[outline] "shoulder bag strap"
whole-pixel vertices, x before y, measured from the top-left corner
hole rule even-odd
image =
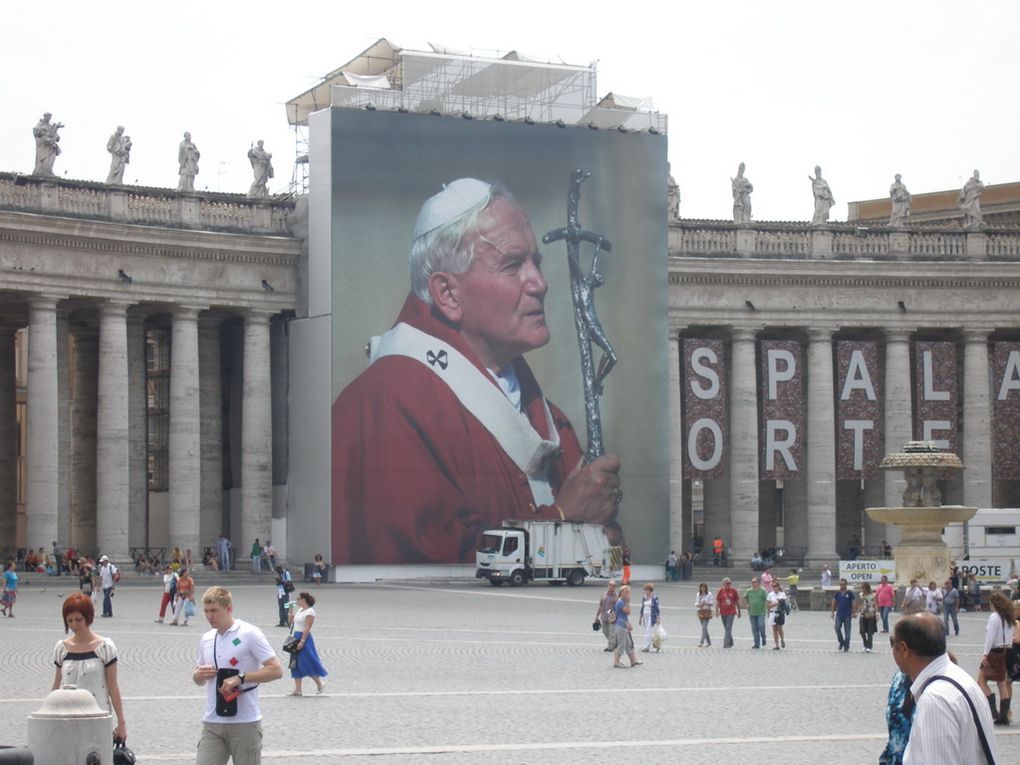
[[[922,692],[933,682],[939,680],[943,680],[948,682],[954,686],[960,691],[970,708],[974,722],[976,726],[980,742],[988,765],[996,765],[993,757],[982,725],[979,718],[977,710],[969,695],[957,681],[947,676],[941,675],[936,675],[929,679],[922,688]]]

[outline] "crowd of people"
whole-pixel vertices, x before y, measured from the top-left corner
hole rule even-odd
[[[999,762],[991,726],[1011,725],[1012,682],[1020,679],[1020,581],[1011,581],[1007,590],[994,590],[988,598],[989,614],[981,660],[974,678],[961,668],[945,644],[951,629],[959,636],[958,612],[966,606],[973,611],[981,611],[980,589],[972,589],[955,564],[941,587],[932,579],[923,589],[916,578],[905,588],[900,617],[890,626],[890,615],[895,607],[896,591],[885,575],[874,588],[867,581],[852,589],[846,579],[839,579],[830,607],[839,652],[850,652],[855,620],[864,653],[873,653],[875,633],[888,633],[897,670],[890,686],[887,709],[888,743],[879,760],[884,765]],[[698,648],[712,646],[710,625],[715,618],[721,621],[724,649],[734,646],[733,623],[747,613],[754,649],[767,647],[769,627],[774,651],[785,649],[785,625],[796,597],[784,589],[783,581],[766,570],[760,578],[753,575],[747,588],[739,592],[727,576],[714,594],[707,582],[700,582],[693,606],[701,628]],[[613,667],[626,668],[620,661],[625,653],[633,666],[640,666],[634,652],[630,586],[618,587],[612,579],[598,602],[594,628],[602,630],[607,642],[604,651],[613,653]],[[643,651],[649,651],[657,628],[661,628],[662,606],[652,584],[646,584],[638,623],[645,626]],[[795,569],[785,581],[794,592],[800,577]],[[823,576],[831,579],[831,571],[824,567]]]

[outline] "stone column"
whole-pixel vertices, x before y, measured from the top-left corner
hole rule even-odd
[[[112,559],[127,562],[131,560],[129,545],[129,507],[130,485],[129,462],[129,386],[126,303],[110,301],[100,306],[98,409],[97,439],[96,443],[97,461],[96,495],[97,499],[97,539],[100,551]]]
[[[12,548],[16,546],[17,519],[17,444],[18,440],[16,416],[16,375],[15,342],[16,328],[12,326],[0,326],[0,548]]]
[[[669,518],[669,533],[670,549],[677,551],[678,556],[686,550],[685,543],[690,530],[684,522],[683,503],[683,478],[682,471],[684,450],[681,403],[681,379],[680,368],[681,362],[679,328],[671,327],[669,331],[669,369],[670,461]]]
[[[182,306],[173,311],[171,342],[169,451],[169,547],[198,549],[201,491],[199,362],[198,343],[198,313],[201,308],[193,306]]]
[[[70,509],[70,532],[69,543],[84,554],[92,555],[97,552],[96,481],[97,429],[98,333],[95,326],[84,325],[73,327],[74,348],[72,376],[73,380],[73,396],[70,415],[71,454]]]
[[[884,402],[885,454],[898,451],[912,438],[912,399],[910,357],[910,330],[891,330],[886,332]],[[902,471],[885,471],[885,507],[902,507],[902,496],[906,486]],[[898,533],[894,526],[887,526],[890,544],[898,540]]]
[[[221,320],[217,317],[203,316],[199,323],[200,396],[201,501],[199,549],[193,549],[193,555],[197,559],[205,546],[214,546],[220,534],[229,532],[224,528],[223,475],[223,424],[221,358]]]
[[[57,303],[60,298],[50,295],[39,295],[29,299],[29,337],[27,403],[27,429],[26,544],[30,547],[44,547],[48,552],[51,541],[58,540],[58,518],[59,412],[57,356]]]
[[[807,487],[808,559],[825,563],[835,559],[836,532],[835,424],[832,329],[813,329],[808,331],[807,368]]]
[[[147,419],[146,362],[144,316],[128,315],[126,325],[127,347],[128,400],[127,404],[128,426],[128,534],[129,546],[147,547],[149,543],[147,520],[148,512]]]
[[[70,409],[71,397],[69,336],[69,318],[67,308],[60,307],[57,311],[57,368],[58,442],[59,446],[57,484],[57,541],[65,545],[71,538],[70,523],[70,489],[72,469],[71,462],[72,455],[71,444],[71,416]]]
[[[271,537],[272,497],[272,449],[269,314],[251,310],[245,317],[243,376],[241,480],[241,540],[234,540],[236,550],[246,550],[256,537],[264,540]]]
[[[756,328],[733,328],[732,333],[730,404],[730,423],[731,445],[730,453],[731,543],[735,560],[749,560],[759,543],[759,457],[758,434],[758,402],[756,376]]]
[[[990,421],[991,399],[991,380],[988,343],[989,330],[985,328],[964,329],[963,421],[964,425],[962,459],[967,468],[963,472],[963,505],[981,508],[992,507],[992,435]]]

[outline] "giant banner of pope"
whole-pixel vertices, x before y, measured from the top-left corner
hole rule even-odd
[[[444,564],[473,562],[480,534],[508,519],[577,519],[606,524],[613,539],[629,547],[635,560],[662,560],[668,553],[668,482],[666,144],[664,136],[335,108],[330,113],[331,272],[331,556],[333,564]],[[598,246],[597,267],[585,268],[578,282],[597,312],[599,326],[588,331],[597,359],[614,354],[619,362],[603,380],[600,400],[606,455],[584,462],[586,416],[565,244],[541,245],[542,234],[566,226],[568,183],[577,167],[592,173],[583,186],[578,212],[581,226],[604,236],[612,248],[584,242],[581,261],[589,265]]]

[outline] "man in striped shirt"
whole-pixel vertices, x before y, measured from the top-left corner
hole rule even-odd
[[[995,765],[999,761],[990,712],[981,690],[969,674],[952,662],[947,654],[943,625],[937,616],[927,612],[902,616],[896,623],[890,640],[896,665],[912,680],[907,704],[914,703],[915,709],[909,741],[903,759],[904,765],[959,765],[965,763]]]

